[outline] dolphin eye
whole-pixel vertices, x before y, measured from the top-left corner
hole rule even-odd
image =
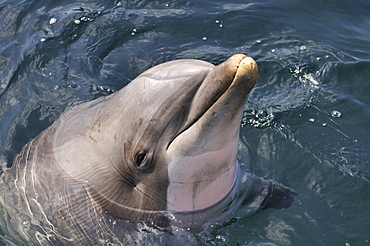
[[[138,152],[135,158],[135,162],[136,166],[140,169],[145,169],[149,167],[149,165],[146,165],[148,157],[147,159],[147,153],[143,152],[139,153]]]

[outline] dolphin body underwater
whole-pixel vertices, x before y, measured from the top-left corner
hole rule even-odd
[[[259,78],[256,61],[239,53],[217,66],[198,60],[178,60],[164,63],[147,70],[122,89],[108,96],[81,104],[65,112],[57,121],[28,143],[14,160],[13,165],[2,174],[0,186],[0,202],[2,239],[12,245],[178,245],[174,230],[199,231],[205,230],[213,224],[229,220],[240,206],[249,206],[255,213],[265,208],[288,208],[298,193],[271,180],[265,180],[247,172],[242,171],[237,160],[240,122],[247,97]]]

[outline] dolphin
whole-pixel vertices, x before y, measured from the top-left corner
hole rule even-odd
[[[189,59],[171,61],[155,66],[144,72],[122,89],[108,96],[81,104],[67,111],[54,123],[26,145],[14,160],[13,165],[2,174],[0,188],[0,208],[4,216],[0,222],[4,241],[20,244],[61,245],[96,245],[165,244],[154,237],[139,235],[154,230],[169,233],[174,227],[197,231],[202,230],[213,223],[229,220],[240,206],[249,206],[251,212],[255,213],[265,208],[288,208],[297,194],[293,190],[271,180],[265,180],[241,169],[237,159],[240,123],[247,97],[258,80],[258,68],[254,59],[238,53],[217,66],[204,61]]]

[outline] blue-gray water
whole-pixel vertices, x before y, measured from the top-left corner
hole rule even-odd
[[[76,104],[106,95],[123,87],[139,74],[153,65],[178,58],[198,58],[217,64],[236,53],[244,53],[256,59],[259,66],[260,78],[248,101],[241,126],[241,163],[257,175],[273,179],[295,189],[299,194],[292,206],[284,211],[266,210],[251,218],[241,218],[226,226],[212,239],[215,245],[370,245],[370,40],[370,1],[322,0],[209,1],[196,0],[192,1],[72,1],[0,0],[0,153],[9,164],[22,146],[57,119],[62,112]]]

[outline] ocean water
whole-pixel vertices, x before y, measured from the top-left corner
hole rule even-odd
[[[292,188],[300,194],[291,207],[284,210],[266,210],[250,218],[244,218],[242,209],[235,220],[221,229],[210,244],[219,245],[370,245],[370,30],[370,1],[325,0],[205,1],[200,0],[188,1],[72,1],[0,0],[0,146],[1,162],[10,165],[14,157],[26,143],[57,119],[61,113],[77,104],[117,91],[146,69],[163,62],[183,58],[196,58],[219,64],[235,53],[243,53],[254,58],[259,66],[260,80],[248,99],[241,125],[240,160],[244,168],[260,176],[273,179]]]

